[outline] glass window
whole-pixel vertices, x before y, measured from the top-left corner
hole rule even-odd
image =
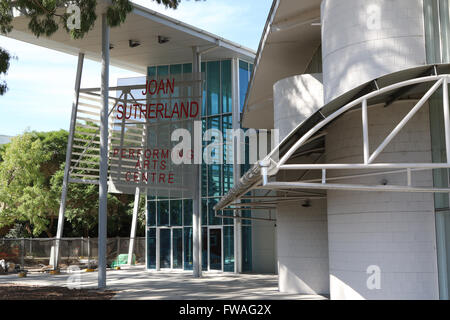
[[[225,61],[221,61],[221,85],[222,91],[221,89],[222,97],[222,113],[231,113],[232,111],[232,85],[231,64],[231,60],[223,60]]]
[[[222,270],[222,230],[219,228],[210,228],[209,231],[209,264],[210,270]]]
[[[232,226],[224,226],[223,229],[223,238],[224,242],[223,247],[223,255],[224,253],[223,261],[224,271],[230,272],[234,272],[234,227]]]
[[[170,74],[173,75],[181,74],[182,72],[182,65],[180,64],[176,64],[178,65],[170,65]]]
[[[193,270],[193,250],[192,227],[184,227],[184,269],[187,270]]]
[[[160,268],[170,268],[171,266],[171,229],[167,228],[162,228],[160,229],[159,230],[159,244],[160,248],[159,252],[160,252],[159,258],[160,262]]]
[[[202,186],[201,191],[202,189],[202,196],[207,196],[208,176],[208,166],[204,163],[202,163],[201,168],[202,172],[201,174]]]
[[[207,270],[208,268],[208,228],[206,227],[202,227],[202,235],[201,233],[202,239],[202,270]]]
[[[220,98],[220,61],[212,61],[207,63],[207,109],[208,115],[214,115],[219,114]]]
[[[183,64],[183,73],[192,73],[192,64],[190,63],[186,63],[188,64]]]
[[[208,212],[207,199],[202,199],[202,204],[201,221],[202,225],[208,225],[208,219],[207,221]]]
[[[152,66],[150,67],[148,67],[148,76],[152,78],[155,77],[156,77],[156,67]]]
[[[172,229],[173,239],[172,244],[173,250],[172,261],[172,267],[175,269],[179,269],[183,268],[183,237],[183,229],[181,228],[174,228]]]
[[[440,299],[449,299],[450,291],[449,293],[450,282],[449,278],[450,272],[450,211],[448,211],[449,203],[449,199],[448,194],[434,193],[434,199],[436,226],[436,246],[437,252],[438,272]],[[432,147],[432,160],[436,163],[445,163],[447,159],[445,148],[445,130],[442,103],[443,105],[442,92],[441,88],[429,100],[430,127]],[[449,184],[448,178],[449,174],[448,169],[435,169],[433,172],[433,183],[434,187],[443,188],[447,188]]]
[[[207,79],[205,79],[205,81],[203,83],[203,93],[202,110],[202,115],[205,116],[207,115]],[[201,64],[201,72],[205,73],[206,75],[206,64],[207,63],[203,62]]]
[[[243,272],[247,272],[252,271],[252,252],[251,248],[252,244],[252,240],[251,227],[249,226],[242,226],[242,270]]]
[[[156,202],[154,201],[148,201],[147,204],[147,226],[156,226]]]
[[[425,37],[426,47],[427,63],[431,64],[440,63],[445,63],[450,62],[450,43],[449,39],[450,33],[450,14],[448,0],[424,0]]]
[[[166,76],[169,75],[169,66],[158,66],[157,69],[157,76],[160,77]]]
[[[169,224],[169,201],[167,200],[160,200],[158,201],[157,202],[157,212],[158,222],[158,226],[168,226]]]
[[[221,196],[221,185],[222,187],[221,180],[221,165],[214,164],[212,165],[208,165],[208,196]]]
[[[240,112],[244,111],[243,110],[244,105],[247,91],[248,87],[249,77],[249,64],[245,62],[240,60],[239,63],[239,86],[240,106]]]
[[[209,200],[208,198],[208,219],[209,225],[221,225],[222,223],[222,218],[219,218],[215,216],[215,212],[213,208],[217,203],[218,201],[218,199],[214,199],[210,198]]]
[[[182,201],[180,200],[171,200],[170,205],[170,224],[173,226],[181,226],[182,224]]]
[[[192,226],[192,214],[193,204],[191,199],[185,199],[187,200],[183,200],[184,219],[184,225],[187,226]]]
[[[147,231],[147,269],[156,269],[156,228],[148,228]]]

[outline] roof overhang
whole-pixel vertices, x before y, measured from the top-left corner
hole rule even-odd
[[[267,157],[253,165],[251,169],[242,176],[228,193],[215,205],[214,210],[222,210],[233,205],[250,191],[261,187],[264,183],[264,176],[274,176],[278,173],[277,162],[294,160],[296,154],[307,154],[309,150],[317,150],[317,144],[323,142],[325,132],[319,132],[335,120],[333,116],[350,106],[350,111],[361,107],[361,100],[368,99],[368,105],[383,104],[387,107],[395,101],[400,100],[419,100],[434,84],[426,79],[433,78],[437,79],[441,76],[447,77],[450,73],[450,64],[441,64],[437,65],[426,65],[408,69],[386,75],[363,84],[345,93],[326,104],[312,115],[301,123],[276,146]],[[443,191],[438,189],[430,191],[425,189],[403,188],[386,188],[390,191],[419,192],[448,192],[448,190]],[[409,82],[414,80],[415,84],[403,87],[396,90],[389,89],[400,83]],[[326,185],[319,186],[311,184],[311,190],[327,189]],[[301,148],[293,151],[297,143],[302,139],[306,141]],[[289,183],[285,183],[285,189],[289,189]],[[308,137],[313,130],[315,136]],[[381,192],[383,189],[372,188]],[[448,167],[448,163],[443,166]],[[361,190],[366,190],[360,186]],[[442,164],[433,164],[438,166]],[[319,126],[320,130],[316,131]]]
[[[155,65],[185,63],[192,60],[192,47],[196,46],[200,47],[200,51],[205,51],[202,57],[203,60],[211,60],[233,58],[238,58],[246,60],[252,60],[256,57],[254,51],[205,31],[133,3],[133,10],[127,17],[126,21],[118,27],[111,28],[110,37],[110,42],[114,47],[110,53],[110,63],[115,66],[145,74],[149,65]],[[94,28],[82,39],[73,40],[62,27],[50,37],[42,36],[38,38],[32,34],[28,28],[28,19],[24,16],[17,16],[13,22],[13,31],[6,36],[11,38],[73,55],[83,52],[86,58],[97,61],[101,61],[101,19],[97,18]],[[98,18],[105,11],[107,0],[100,0],[96,9]],[[158,43],[158,36],[169,37],[169,42],[162,44]],[[139,41],[140,45],[133,48],[129,46],[129,40]]]
[[[314,23],[320,22],[320,8],[321,0],[307,0],[303,1],[293,0],[275,0],[270,11],[256,57],[254,70],[252,74],[244,108],[244,113],[242,119],[242,126],[248,128],[269,129],[273,128],[273,85],[279,80],[304,73],[321,42],[321,28]]]

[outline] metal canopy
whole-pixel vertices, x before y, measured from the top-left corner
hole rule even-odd
[[[447,154],[450,154],[450,127],[448,99],[448,83],[450,75],[450,64],[440,64],[413,68],[393,73],[364,84],[342,95],[324,106],[310,117],[301,123],[264,159],[255,164],[221,200],[213,209],[217,211],[230,206],[234,206],[236,201],[254,189],[270,190],[278,195],[278,202],[289,196],[309,194],[311,190],[318,190],[315,194],[323,195],[320,190],[349,190],[372,191],[407,192],[450,192],[449,188],[415,187],[411,176],[412,172],[417,171],[444,168],[450,168],[450,163],[375,163],[376,158],[415,114],[439,88],[443,87],[444,115],[444,122],[446,130]],[[362,108],[363,146],[364,162],[360,164],[328,164],[318,163],[320,159],[320,142],[326,134],[326,127],[345,113]],[[383,104],[388,107],[395,99],[418,101],[413,108],[371,155],[369,151],[367,111],[368,106]],[[333,183],[334,180],[343,180],[357,177],[405,173],[405,186],[381,185],[357,185],[341,183]],[[347,170],[355,170],[366,169],[371,171],[363,174],[327,178],[327,171],[336,169]],[[297,181],[274,181],[279,179],[283,171],[304,172]],[[318,171],[322,175],[317,179],[304,180],[305,173],[312,170]],[[301,157],[312,153],[319,154],[312,162],[311,157],[307,159]],[[369,92],[359,95],[368,88],[373,88]],[[375,80],[376,85],[370,85]],[[246,209],[252,208],[250,204]]]
[[[215,48],[203,54],[203,60],[238,58],[246,60],[253,60],[256,52],[240,45],[179,21],[133,3],[134,10],[127,17],[127,21],[118,27],[111,28],[110,37],[110,44],[114,47],[110,52],[110,63],[115,66],[140,73],[146,74],[148,65],[172,64],[192,62],[192,46],[200,46],[200,51]],[[101,62],[101,14],[106,6],[107,0],[98,0],[97,13],[98,18],[92,30],[82,39],[74,40],[61,28],[49,38],[42,36],[37,39],[28,29],[28,18],[21,16],[14,18],[13,25],[13,31],[6,36],[11,38],[77,56],[79,52],[85,53],[85,58]],[[158,43],[158,36],[169,37],[169,42],[162,44]],[[140,45],[131,49],[129,45],[129,40],[139,41]]]

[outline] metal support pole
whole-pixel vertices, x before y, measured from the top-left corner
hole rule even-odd
[[[140,195],[140,189],[141,188],[137,187],[135,193],[134,205],[133,210],[133,215],[131,229],[129,245],[128,256],[128,265],[132,265],[132,257],[134,248],[136,233],[137,218],[138,214]]]
[[[101,113],[100,136],[100,164],[99,187],[99,207],[98,230],[98,288],[103,290],[106,286],[106,272],[107,222],[107,197],[108,187],[107,183],[108,167],[108,113],[109,77],[109,27],[107,24],[107,19],[106,14],[102,14],[102,62],[101,85],[101,94],[102,106]]]
[[[201,216],[200,212],[201,208],[200,191],[200,164],[194,163],[195,168],[194,171],[194,178],[193,195],[193,275],[197,278],[201,277],[202,272],[201,253]],[[198,47],[193,47],[193,57],[192,72],[195,77],[200,73],[201,69],[201,55]],[[195,95],[197,95],[202,89],[200,85],[196,83],[195,90]],[[194,147],[196,142],[196,126],[194,126]],[[197,150],[194,152],[194,156],[199,156]],[[200,151],[200,157],[201,155],[201,149]]]
[[[84,53],[79,53],[78,58],[76,77],[75,81],[74,96],[72,107],[71,119],[69,133],[68,142],[66,150],[66,156],[62,189],[60,205],[58,218],[58,222],[56,238],[57,239],[55,248],[53,252],[54,256],[54,261],[53,265],[54,269],[58,269],[60,252],[59,248],[60,246],[60,240],[62,236],[64,224],[64,218],[66,206],[66,201],[69,182],[69,176],[74,135],[76,123],[76,118],[78,106],[81,81],[84,58]]]
[[[232,61],[232,109],[232,126],[234,130],[240,129],[240,118],[239,79],[239,60],[235,57]],[[242,219],[234,219],[234,267],[235,273],[242,273]],[[240,165],[240,160],[237,156],[241,156],[238,147],[240,150],[240,141],[235,141],[234,145],[233,164],[233,179],[234,183],[238,182],[241,174]],[[236,210],[232,213],[236,216],[240,215],[240,212]]]
[[[25,240],[23,237],[21,240],[21,270],[24,270],[25,266],[24,263],[25,265],[25,259],[24,261],[25,253]]]
[[[448,83],[448,78],[444,78],[443,83],[443,105],[445,132],[446,154],[447,159],[447,163],[450,164],[450,115],[449,104]]]
[[[91,268],[91,261],[90,263],[91,253],[90,238],[88,235],[87,242],[88,240],[87,247],[88,263],[88,268]]]
[[[368,163],[372,163],[385,148],[396,136],[400,131],[408,122],[420,109],[428,100],[441,85],[443,82],[443,78],[442,80],[437,81],[419,101],[412,109],[400,122],[392,131],[388,136],[379,146],[370,157]]]
[[[368,124],[368,112],[367,107],[368,109],[367,103],[367,99],[364,99],[362,105],[362,117],[363,137],[363,142],[364,162],[366,164],[368,164],[369,159],[370,155],[369,150],[369,145]]]

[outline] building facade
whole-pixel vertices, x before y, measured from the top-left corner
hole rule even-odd
[[[445,0],[345,0],[302,1],[280,0],[274,2],[258,52],[245,103],[242,126],[254,128],[275,128],[280,130],[279,158],[269,157],[254,166],[215,208],[219,210],[233,205],[247,190],[272,190],[276,209],[276,253],[280,291],[328,295],[333,299],[449,299],[450,247],[448,169],[449,138],[448,97],[449,50],[448,37],[450,16],[449,3]]]
[[[148,196],[147,207],[147,270],[169,269],[174,270],[193,270],[193,206],[192,199],[166,198]],[[212,271],[235,272],[235,259],[236,225],[234,219],[217,217],[213,209],[219,198],[233,186],[235,175],[249,166],[229,164],[224,162],[223,164],[201,164],[201,265],[203,271]],[[209,129],[217,129],[226,135],[226,130],[233,129],[233,113],[239,117],[242,109],[253,64],[251,60],[230,59],[201,62],[201,71],[204,75],[202,115],[203,132]],[[250,220],[242,220],[242,224],[238,226],[241,239],[241,268],[243,272],[253,271],[252,260],[252,225]],[[163,77],[192,72],[192,63],[149,66],[148,71],[148,77]],[[239,88],[233,93],[233,87]],[[203,148],[208,144],[204,140]],[[226,149],[222,154],[226,157]],[[234,71],[239,74],[233,76]],[[239,101],[238,105],[232,101]],[[243,213],[249,215],[249,211]]]

